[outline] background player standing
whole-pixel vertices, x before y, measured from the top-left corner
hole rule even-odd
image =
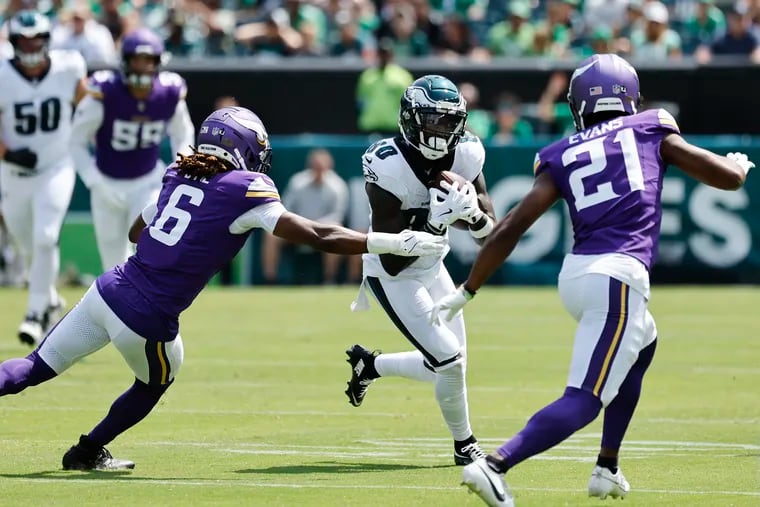
[[[129,229],[129,238],[137,244],[136,254],[100,276],[74,308],[60,321],[37,349],[25,358],[10,359],[0,364],[0,396],[13,394],[56,377],[82,358],[113,342],[135,375],[134,384],[114,402],[105,418],[63,456],[63,469],[108,470],[133,468],[135,462],[114,458],[104,446],[147,416],[172,383],[183,361],[184,351],[179,329],[179,315],[189,306],[215,273],[239,252],[253,229],[260,228],[294,243],[304,243],[321,250],[341,254],[359,254],[367,251],[411,256],[439,254],[444,249],[441,238],[422,232],[405,231],[400,234],[360,233],[335,225],[319,224],[287,211],[280,201],[278,189],[265,173],[270,169],[271,149],[267,133],[260,119],[248,109],[233,107],[216,110],[202,124],[192,155],[181,158],[167,169],[158,200],[145,208]]]
[[[639,399],[643,378],[654,356],[657,334],[655,322],[647,307],[650,295],[649,272],[656,256],[662,215],[661,198],[664,172],[668,165],[674,165],[703,184],[726,190],[740,189],[753,165],[744,154],[730,152],[726,158],[689,144],[682,138],[674,118],[662,108],[638,113],[640,99],[638,74],[625,60],[613,54],[600,54],[584,60],[572,75],[568,97],[577,132],[540,150],[534,163],[535,183],[523,200],[497,225],[482,248],[465,283],[435,304],[433,315],[443,312],[445,319],[455,316],[510,254],[524,232],[559,199],[567,201],[575,239],[572,252],[566,256],[559,277],[559,294],[566,309],[578,323],[567,385],[561,397],[532,416],[526,427],[492,454],[464,468],[462,482],[491,506],[514,505],[502,474],[528,458],[553,447],[593,421],[604,407],[604,419],[600,453],[587,488],[591,497],[624,497],[631,487],[618,467],[618,452]]]
[[[447,226],[462,218],[468,221],[470,234],[477,240],[485,238],[493,228],[493,210],[482,173],[485,151],[479,139],[465,130],[467,115],[465,101],[454,84],[444,76],[430,75],[419,78],[407,88],[401,99],[399,119],[401,135],[379,141],[368,148],[362,160],[366,191],[371,209],[371,231],[397,232],[405,228],[424,230],[447,237]],[[363,280],[358,303],[366,307],[364,288],[366,284],[389,317],[416,350],[408,352],[376,355],[358,344],[347,351],[352,372],[346,393],[352,405],[359,406],[374,379],[384,376],[397,376],[434,383],[436,399],[454,440],[454,462],[461,466],[484,454],[471,430],[466,392],[466,334],[464,320],[461,314],[450,322],[440,322],[430,325],[428,318],[434,301],[456,288],[442,261],[449,248],[439,256],[413,259],[387,255],[367,254],[363,256]],[[445,196],[440,190],[427,188],[437,173],[444,170],[455,172],[469,182],[464,188],[453,187]]]
[[[8,21],[9,38],[14,50],[14,58],[0,63],[0,81],[2,88],[0,95],[0,158],[0,187],[2,191],[2,211],[6,226],[28,266],[29,297],[26,315],[17,332],[22,342],[32,345],[39,341],[64,305],[55,288],[60,262],[58,243],[61,226],[70,202],[75,182],[75,173],[69,149],[73,107],[85,94],[86,65],[80,54],[72,51],[49,50],[50,24],[48,18],[35,11],[21,11]]]
[[[185,100],[186,88],[184,79],[172,72],[160,71],[164,50],[163,40],[148,29],[139,29],[124,36],[121,49],[121,72],[101,71],[94,73],[89,82],[88,95],[77,108],[72,139],[72,151],[77,169],[91,196],[91,206],[97,242],[103,270],[125,261],[132,251],[126,236],[132,220],[149,203],[154,202],[158,194],[165,165],[159,158],[160,145],[165,135],[169,136],[173,153],[189,154],[194,134],[192,123]],[[90,155],[90,145],[94,137],[95,159]]]

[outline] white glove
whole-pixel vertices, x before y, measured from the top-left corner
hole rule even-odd
[[[369,253],[378,254],[390,254],[409,257],[426,256],[438,256],[442,254],[447,244],[445,238],[420,231],[404,230],[397,234],[374,232],[367,233],[367,249]]]
[[[125,193],[118,191],[107,184],[105,180],[101,177],[90,183],[89,189],[92,194],[94,194],[112,208],[123,208],[127,206],[127,197]]]
[[[431,324],[437,323],[442,312],[444,320],[450,321],[475,295],[464,289],[464,285],[460,285],[455,291],[446,295],[435,303],[431,311],[429,320]]]
[[[471,184],[467,185],[460,189],[458,181],[453,183],[443,182],[442,186],[449,192],[445,193],[437,188],[432,188],[429,190],[430,198],[430,209],[428,221],[434,228],[441,229],[449,225],[460,219],[468,220],[479,211],[477,199],[477,195],[474,188]]]
[[[727,153],[726,157],[731,160],[737,163],[744,171],[745,175],[747,175],[750,169],[754,168],[755,164],[749,160],[747,155],[743,153],[738,152]]]

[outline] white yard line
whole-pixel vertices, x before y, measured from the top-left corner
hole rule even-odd
[[[70,476],[57,478],[27,478],[3,477],[3,482],[21,482],[29,484],[50,483],[55,483],[59,485],[70,484],[85,484],[91,487],[101,485],[111,488],[118,482],[122,482],[125,486],[132,487],[136,485],[183,486],[222,488],[268,488],[291,489],[323,489],[402,490],[433,491],[463,491],[463,487],[445,486],[404,485],[343,484],[305,483],[275,483],[238,480],[173,480],[149,479],[120,475],[115,475],[106,479],[104,474],[104,480],[77,479]],[[729,495],[738,496],[760,497],[760,492],[746,491],[716,490],[684,490],[634,489],[631,494],[685,495],[706,496],[725,496]],[[515,486],[516,490],[523,491],[571,493],[585,493],[586,489],[574,488],[547,488],[525,487]]]

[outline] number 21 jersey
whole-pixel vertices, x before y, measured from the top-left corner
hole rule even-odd
[[[0,95],[0,116],[1,140],[11,150],[27,148],[35,152],[38,157],[37,169],[43,171],[47,168],[69,159],[69,148],[73,102],[78,83],[86,74],[86,66],[82,57],[78,52],[63,50],[51,50],[49,54],[51,65],[45,74],[36,79],[29,79],[22,75],[9,59],[0,63],[0,81],[2,88]]]
[[[623,253],[638,259],[650,270],[656,256],[662,215],[661,200],[663,177],[666,167],[660,155],[660,144],[667,135],[679,132],[679,128],[671,115],[662,108],[606,121],[547,146],[536,155],[534,170],[536,176],[547,170],[568,206],[574,233],[573,254],[588,255],[610,253]]]

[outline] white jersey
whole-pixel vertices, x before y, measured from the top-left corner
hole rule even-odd
[[[372,145],[363,155],[362,162],[365,180],[396,196],[401,202],[401,209],[408,218],[408,228],[420,231],[427,221],[430,206],[429,189],[418,177],[397,145],[395,138],[388,138]],[[448,252],[448,246],[441,255],[420,257],[394,277],[388,274],[384,269],[377,254],[363,254],[363,270],[364,276],[388,278],[419,278],[424,276],[437,274],[442,260]],[[473,181],[481,174],[485,158],[485,151],[479,138],[468,133],[456,147],[452,164],[447,170],[460,175],[469,181]]]
[[[73,111],[73,102],[79,81],[86,76],[86,65],[81,55],[77,52],[61,50],[51,50],[49,54],[51,63],[48,72],[38,80],[27,79],[7,60],[0,63],[0,81],[3,85],[0,95],[0,140],[11,150],[27,148],[35,152],[38,157],[37,169],[42,171],[69,158],[69,144]]]

